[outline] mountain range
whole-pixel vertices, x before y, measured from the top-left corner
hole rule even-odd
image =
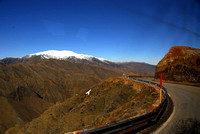
[[[52,50],[50,51],[40,52],[38,53],[27,55],[21,58],[7,58],[0,60],[0,108],[4,109],[0,115],[0,134],[5,132],[8,129],[16,124],[22,124],[30,121],[38,117],[46,110],[51,106],[57,103],[62,102],[71,97],[75,96],[83,90],[86,90],[111,77],[121,77],[123,73],[132,70],[139,75],[145,74],[146,75],[154,75],[155,66],[144,63],[128,62],[119,63],[113,62],[100,58],[92,56],[80,54],[75,53],[71,51],[58,51]]]
[[[155,66],[146,63],[136,62],[113,62],[105,59],[83,54],[78,54],[71,51],[57,51],[53,50],[27,55],[21,58],[7,58],[0,60],[0,107],[1,111],[0,118],[0,134],[7,132],[10,133],[28,133],[39,133],[39,130],[45,133],[51,133],[60,131],[64,132],[78,129],[82,129],[86,125],[91,126],[105,124],[109,122],[113,123],[121,118],[121,112],[128,117],[129,113],[134,113],[135,108],[138,111],[137,107],[140,102],[145,102],[141,104],[141,108],[147,104],[147,100],[146,91],[142,92],[144,88],[137,85],[134,89],[140,88],[142,90],[137,94],[126,93],[132,86],[127,80],[117,79],[124,73],[129,72],[130,75],[154,76],[155,72],[155,79],[159,79],[161,72],[163,75],[163,79],[167,81],[173,81],[199,83],[200,77],[200,58],[200,49],[181,46],[173,46],[158,64],[155,71]],[[128,94],[134,99],[135,94],[141,97],[135,97],[134,103],[128,101],[125,105],[120,104],[123,99],[129,99]],[[99,105],[104,107],[105,105],[109,106],[100,114],[98,109]],[[98,124],[96,120],[93,122],[92,119],[96,113],[97,119],[101,119]],[[129,109],[131,104],[135,105],[134,109]],[[100,103],[105,99],[109,100],[105,103]],[[110,93],[104,92],[102,91],[109,89]],[[152,98],[151,90],[147,91]],[[79,119],[81,120],[81,124],[76,124]],[[102,93],[102,99],[97,98]],[[105,80],[111,77],[116,77],[113,79]],[[91,114],[90,112],[96,110],[97,112]],[[115,121],[115,115],[119,115],[119,116]],[[134,110],[129,112],[124,110]],[[74,124],[74,129],[70,124]],[[89,91],[91,93],[84,94]],[[88,124],[92,122],[93,124]]]
[[[28,122],[37,117],[51,106],[57,103],[57,102],[61,102],[75,95],[81,91],[81,90],[89,88],[110,77],[119,77],[123,73],[119,71],[87,64],[77,63],[72,63],[68,61],[59,60],[51,59],[43,59],[31,58],[27,61],[11,65],[0,64],[0,101],[0,108],[3,108],[5,112],[1,111],[0,118],[0,132],[4,133],[4,131],[18,123]]]
[[[107,60],[103,58],[98,58],[93,56],[81,54],[78,54],[74,52],[70,51],[62,50],[64,51],[50,50],[48,51],[40,52],[33,54],[27,55],[21,58],[5,58],[1,60],[0,59],[0,63],[6,64],[7,65],[11,65],[19,63],[23,63],[27,62],[30,58],[39,59],[51,59],[68,61],[72,63],[80,63],[93,65],[97,65],[97,66],[109,68],[114,69],[118,69],[126,72],[129,71],[134,73],[138,75],[147,75],[154,76],[155,70],[155,65],[151,65],[146,63],[140,62],[132,62],[134,61],[126,62],[114,62]]]

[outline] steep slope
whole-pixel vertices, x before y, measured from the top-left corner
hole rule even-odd
[[[199,83],[200,81],[200,49],[182,46],[173,46],[169,51],[159,63],[157,64],[156,69],[155,78],[158,79],[161,72],[162,74],[163,72],[163,79],[165,80],[182,82],[186,82]]]
[[[153,104],[159,103],[157,99],[158,98],[158,94],[156,90],[141,83],[131,81],[122,79],[111,78],[96,86],[83,90],[77,95],[67,100],[62,103],[58,103],[50,108],[42,114],[39,118],[35,119],[28,123],[24,125],[19,125],[15,127],[8,130],[6,134],[13,133],[63,133],[71,131],[76,130],[82,129],[86,127],[88,128],[92,128],[96,126],[103,126],[124,120],[143,114],[144,114],[144,109],[151,110]]]
[[[0,65],[0,96],[4,96],[8,101],[15,111],[20,119],[24,121],[30,121],[34,118],[38,117],[42,113],[50,106],[57,102],[61,102],[70,97],[78,93],[83,89],[88,88],[97,84],[103,80],[110,77],[115,76],[121,76],[121,72],[117,70],[113,70],[107,69],[100,67],[86,64],[78,63],[72,63],[67,61],[50,59],[44,59],[30,58],[28,61],[12,65]]]
[[[13,107],[12,106],[8,101],[6,97],[0,96],[0,134],[3,134],[5,131],[6,130],[11,127],[12,127],[16,124],[20,124],[24,123],[22,119],[20,119],[20,118]]]

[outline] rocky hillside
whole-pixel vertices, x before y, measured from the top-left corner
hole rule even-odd
[[[51,106],[57,102],[61,102],[70,97],[78,93],[82,90],[89,87],[93,86],[110,77],[119,77],[123,73],[117,70],[113,70],[91,65],[79,63],[73,63],[66,61],[50,59],[43,59],[31,58],[27,61],[12,65],[0,64],[0,100],[1,98],[0,104],[1,110],[3,106],[6,112],[1,112],[0,130],[4,131],[15,124],[15,123],[31,121],[34,118],[38,117],[42,113],[50,106]],[[15,113],[12,116],[7,113]]]
[[[148,72],[152,73],[153,66],[143,63],[127,62],[121,63],[117,63],[106,60],[102,58],[98,58],[93,56],[75,53],[71,51],[60,51],[53,50],[49,51],[41,52],[25,56],[21,58],[7,58],[0,60],[0,98],[4,103],[0,103],[0,107],[5,107],[4,110],[8,112],[1,113],[0,130],[1,133],[5,133],[3,132],[16,124],[28,122],[37,117],[51,106],[58,102],[62,102],[67,99],[77,94],[82,90],[89,88],[97,84],[110,77],[120,77],[124,72],[129,71],[140,72],[141,73],[148,74]],[[10,112],[13,113],[12,119],[9,114],[9,112]]]
[[[157,104],[159,103],[157,99],[159,95],[155,89],[151,87],[145,86],[144,84],[136,82],[130,80],[126,80],[117,78],[111,78],[96,86],[83,90],[78,94],[67,100],[61,103],[57,103],[46,111],[38,118],[34,119],[30,122],[23,125],[19,125],[14,127],[10,129],[5,133],[9,134],[28,133],[34,134],[37,133],[63,133],[67,132],[81,129],[86,128],[94,128],[98,126],[103,126],[111,124],[131,118],[144,114],[144,109],[146,108],[151,111],[153,107],[152,106],[153,104]]]
[[[155,78],[158,79],[159,79],[161,72],[163,75],[163,80],[176,81],[181,82],[185,82],[200,83],[200,49],[182,46],[173,46],[169,51],[159,63],[157,64],[156,69]]]

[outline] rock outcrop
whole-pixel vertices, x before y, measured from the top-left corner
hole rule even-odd
[[[163,75],[163,80],[173,81],[180,82],[186,82],[199,83],[200,81],[200,49],[190,47],[180,46],[173,46],[169,51],[164,57],[157,65],[156,68],[155,79],[159,79],[161,72]]]

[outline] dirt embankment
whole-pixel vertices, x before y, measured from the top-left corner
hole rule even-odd
[[[146,107],[148,111],[153,109],[152,105],[158,104],[158,94],[156,90],[141,83],[135,82],[130,80],[126,80],[118,78],[111,78],[90,89],[85,89],[75,96],[61,103],[58,103],[51,107],[46,111],[38,118],[34,119],[30,122],[23,125],[18,125],[10,129],[6,132],[7,134],[18,133],[63,133],[82,129],[87,128],[93,128],[108,125],[144,114],[144,110]]]

